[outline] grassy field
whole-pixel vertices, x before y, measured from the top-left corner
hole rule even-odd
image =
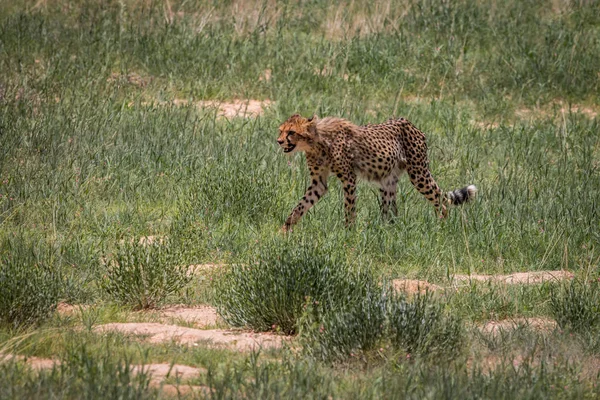
[[[129,374],[128,364],[157,362],[185,364],[209,369],[195,382],[211,389],[180,396],[222,398],[598,398],[600,359],[600,3],[592,1],[354,1],[337,4],[328,1],[20,0],[0,2],[0,353],[61,359],[61,366],[39,372],[20,362],[0,362],[0,398],[142,398],[169,397],[149,384],[150,376]],[[308,175],[303,155],[285,156],[276,145],[279,124],[296,111],[304,115],[341,116],[361,124],[381,122],[392,116],[404,116],[427,134],[432,173],[444,191],[475,183],[480,195],[473,204],[453,210],[443,223],[404,176],[399,185],[399,216],[391,225],[380,220],[377,188],[359,183],[357,223],[344,229],[341,186],[332,178],[329,192],[287,236],[278,230],[307,187]],[[202,346],[145,343],[125,334],[98,334],[94,325],[148,318],[133,309],[166,304],[213,305],[231,326],[296,334],[292,348],[248,353]],[[455,285],[454,274],[502,274],[562,269],[573,273],[572,280],[530,285],[479,283]],[[530,325],[497,334],[480,333],[481,323],[505,319],[542,318],[559,323],[555,329],[539,330]],[[393,293],[387,282],[405,278],[424,280],[451,289],[409,299]],[[262,101],[261,113],[228,117],[220,115],[218,103]],[[226,264],[230,267],[188,276],[187,265]],[[88,306],[71,317],[54,312],[58,302]],[[154,244],[138,242],[152,236]]]

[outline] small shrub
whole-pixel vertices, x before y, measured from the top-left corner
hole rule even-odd
[[[51,369],[36,371],[20,363],[13,361],[0,364],[0,398],[5,399],[126,399],[136,400],[156,399],[158,395],[157,389],[150,387],[150,375],[144,371],[133,374],[129,358],[114,353],[116,352],[108,346],[99,351],[88,349],[85,345],[81,344],[68,349],[63,358]]]
[[[209,366],[206,376],[206,384],[210,389],[211,399],[278,399],[332,399],[335,388],[331,373],[312,360],[299,358],[288,352],[283,352],[278,360],[261,357],[259,353],[252,353],[242,363],[226,363],[219,366],[215,365]]]
[[[358,274],[356,281],[356,288],[353,296],[338,303],[333,307],[323,307],[318,304],[313,304],[308,307],[306,315],[302,325],[303,329],[302,335],[306,352],[315,358],[327,361],[343,360],[349,356],[356,355],[376,348],[386,331],[387,305],[387,299],[386,290],[374,280],[370,274]]]
[[[186,266],[177,266],[177,262],[168,242],[162,243],[144,243],[132,242],[121,244],[113,256],[106,256],[107,264],[106,275],[102,282],[102,287],[111,298],[123,304],[129,305],[136,309],[145,309],[152,308],[164,300],[169,295],[179,292],[189,283],[191,277],[188,273]]]
[[[454,356],[461,352],[463,337],[463,324],[459,317],[445,313],[443,304],[435,301],[430,293],[423,294],[417,294],[409,301],[402,297],[396,297],[390,302],[389,317],[390,340],[396,348],[412,353],[424,355],[439,355],[446,354],[450,356]]]
[[[275,328],[287,334],[297,333],[300,318],[309,299],[320,304],[323,309],[335,308],[336,304],[352,301],[360,284],[345,262],[325,250],[295,244],[289,245],[284,243],[280,246],[272,246],[261,249],[258,256],[251,259],[247,265],[235,265],[230,267],[216,280],[215,295],[217,309],[225,321],[235,326],[246,326],[258,331],[267,331]]]
[[[584,283],[575,279],[564,285],[559,286],[554,289],[550,301],[551,309],[558,324],[561,328],[582,332],[590,329],[597,328],[600,324],[600,283],[596,281]]]
[[[44,260],[35,247],[20,239],[14,241],[2,243],[4,252],[0,255],[0,323],[16,328],[37,324],[48,318],[54,311],[59,299],[61,284],[60,274],[52,269]]]

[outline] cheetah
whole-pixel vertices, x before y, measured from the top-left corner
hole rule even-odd
[[[446,205],[459,205],[475,198],[478,189],[472,185],[443,194],[428,169],[427,147],[424,134],[405,118],[391,119],[383,123],[358,126],[345,119],[332,117],[320,119],[316,116],[307,119],[296,113],[280,125],[278,142],[284,153],[305,152],[311,180],[310,184],[305,194],[286,220],[281,231],[287,232],[328,190],[327,183],[328,177],[333,174],[341,181],[344,193],[345,217],[346,227],[354,222],[356,215],[355,203],[357,177],[376,183],[380,189],[382,218],[389,221],[389,212],[397,216],[396,196],[398,179],[403,172],[407,172],[414,187],[431,202],[440,218],[445,218],[447,214]]]

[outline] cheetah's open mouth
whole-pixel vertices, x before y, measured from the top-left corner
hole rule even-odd
[[[291,145],[291,147],[285,148],[283,149],[284,153],[288,153],[292,151],[296,147],[295,143],[294,145]]]

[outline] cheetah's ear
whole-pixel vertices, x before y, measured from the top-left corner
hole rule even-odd
[[[312,135],[310,136],[316,137],[317,133],[317,127],[316,129],[318,118],[316,115],[313,115],[313,116],[307,119],[308,125],[308,132]]]

